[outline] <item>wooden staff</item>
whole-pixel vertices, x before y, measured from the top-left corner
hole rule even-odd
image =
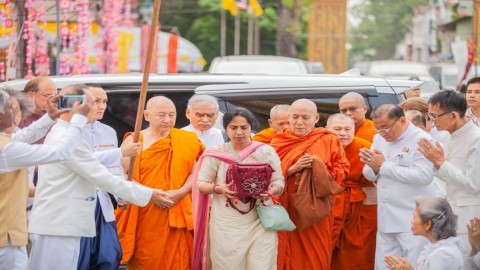
[[[157,33],[157,28],[160,8],[161,4],[161,0],[155,0],[154,3],[153,14],[151,23],[149,39],[146,58],[144,65],[143,78],[140,95],[138,106],[133,139],[134,142],[138,142],[142,124],[144,110],[146,99],[150,68],[153,51],[153,48],[156,43]],[[128,173],[128,180],[132,180],[132,175],[134,170],[135,164],[135,156],[130,158],[130,163]]]

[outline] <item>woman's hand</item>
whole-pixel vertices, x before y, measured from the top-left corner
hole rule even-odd
[[[235,197],[236,193],[230,189],[234,182],[232,181],[231,183],[222,185],[218,185],[214,186],[213,191],[214,193],[219,194],[223,194],[227,199],[231,199]]]
[[[413,266],[404,258],[398,258],[394,256],[385,256],[385,262],[388,269],[395,270],[414,270]]]

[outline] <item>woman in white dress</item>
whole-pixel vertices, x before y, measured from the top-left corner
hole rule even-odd
[[[453,214],[451,207],[446,199],[440,198],[422,199],[416,199],[416,208],[413,214],[412,227],[412,231],[414,235],[422,236],[427,238],[429,242],[424,248],[414,266],[404,258],[397,258],[393,256],[386,256],[385,261],[388,268],[394,270],[460,270],[464,269],[464,257],[461,251],[461,239],[456,236],[457,220],[457,216]]]
[[[268,231],[263,228],[256,211],[252,205],[236,199],[232,184],[226,184],[226,177],[228,165],[236,162],[250,164],[269,164],[273,170],[270,184],[266,193],[277,196],[282,193],[284,185],[284,179],[281,172],[280,161],[274,149],[268,145],[252,141],[250,135],[256,121],[252,113],[245,108],[238,108],[225,114],[223,118],[224,127],[230,142],[217,146],[213,149],[206,151],[197,164],[198,175],[196,184],[193,188],[195,205],[195,221],[194,260],[193,269],[233,269],[237,270],[258,269],[276,269],[277,251],[277,231]],[[202,261],[200,266],[199,262],[200,256]],[[233,205],[226,200],[235,203]],[[204,208],[200,212],[198,208]]]

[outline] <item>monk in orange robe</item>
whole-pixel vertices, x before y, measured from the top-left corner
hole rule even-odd
[[[118,233],[123,252],[122,263],[128,263],[127,269],[190,269],[193,252],[193,219],[191,195],[191,174],[196,160],[205,149],[194,133],[173,128],[176,118],[176,110],[172,101],[162,96],[157,96],[148,101],[144,116],[150,127],[141,132],[140,140],[143,144],[143,150],[136,158],[133,179],[146,186],[158,188],[167,192],[164,204],[157,205],[149,204],[145,207],[129,206],[127,210],[119,208],[116,213]],[[124,167],[129,165],[129,159],[124,159]],[[131,136],[127,135],[125,143],[132,140]]]
[[[361,94],[354,92],[350,92],[341,97],[339,104],[339,109],[341,113],[350,116],[354,120],[355,126],[355,136],[366,140],[373,143],[373,138],[376,133],[373,129],[373,121],[365,118],[365,114],[366,114],[368,110],[363,97]]]
[[[290,128],[276,134],[270,145],[275,148],[281,160],[282,171],[286,180],[284,191],[280,199],[281,204],[286,208],[292,220],[298,228],[291,232],[282,231],[278,233],[278,269],[282,270],[309,269],[329,269],[332,252],[332,246],[331,241],[333,225],[333,217],[332,213],[314,224],[302,230],[293,206],[292,195],[296,192],[295,182],[305,168],[310,168],[313,161],[313,156],[317,156],[325,162],[329,172],[336,181],[341,183],[348,173],[349,165],[342,146],[336,135],[323,128],[315,128],[315,124],[319,121],[316,104],[306,99],[301,99],[296,101],[291,105],[289,118]]]
[[[332,210],[334,214],[333,237],[332,236],[333,252],[331,269],[343,269],[370,270],[374,269],[377,217],[376,213],[377,209],[376,202],[376,189],[373,184],[364,177],[362,173],[364,163],[360,161],[359,153],[361,148],[370,148],[371,143],[363,139],[354,136],[355,125],[351,117],[341,114],[334,114],[329,117],[327,121],[327,130],[333,131],[337,135],[345,150],[347,158],[350,164],[350,172],[342,185],[347,192],[335,195],[335,204]]]
[[[277,133],[288,127],[289,123],[289,119],[288,118],[290,105],[281,104],[279,105],[275,105],[270,111],[270,118],[268,121],[270,127],[263,130],[256,134],[252,139],[254,141],[258,141],[269,145],[271,141],[275,135]]]

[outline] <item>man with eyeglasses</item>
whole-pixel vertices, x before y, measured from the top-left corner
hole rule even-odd
[[[480,215],[480,130],[473,122],[466,119],[465,114],[467,107],[467,101],[462,95],[454,91],[441,91],[432,96],[429,101],[429,116],[438,130],[447,130],[451,135],[451,140],[448,147],[448,154],[445,158],[443,148],[438,144],[433,144],[422,140],[419,144],[421,153],[429,160],[433,163],[435,170],[435,176],[446,183],[446,196],[454,212],[458,217],[458,222],[457,233],[468,245],[467,226],[470,218]]]
[[[207,95],[202,95],[196,94],[189,99],[186,111],[186,116],[190,121],[191,124],[181,129],[196,133],[200,141],[205,145],[206,149],[224,143],[224,139],[221,130],[214,127],[216,121],[218,116],[219,108],[218,101],[214,97]]]
[[[410,123],[406,118],[402,109],[398,106],[390,104],[385,104],[376,108],[371,115],[375,129],[378,134],[374,138],[371,149],[364,148],[360,150],[360,160],[366,164],[363,169],[363,174],[367,179],[376,183],[377,189],[378,213],[377,244],[375,258],[375,269],[387,269],[384,259],[387,254],[405,258],[411,262],[415,262],[423,248],[427,243],[426,239],[414,236],[410,229],[411,215],[415,208],[414,197],[418,196],[435,197],[435,188],[433,182],[433,164],[420,153],[417,148],[417,143],[422,137],[427,141],[433,141],[432,137],[426,132]]]
[[[21,128],[25,127],[29,125],[33,122],[37,120],[46,113],[48,106],[48,98],[49,96],[57,94],[57,89],[53,81],[46,77],[37,77],[32,79],[25,85],[24,89],[24,93],[33,101],[35,106],[34,111],[30,116],[20,122],[19,127]]]
[[[376,133],[373,129],[373,122],[370,120],[365,118],[365,114],[367,113],[367,107],[363,96],[355,92],[349,92],[341,97],[339,101],[339,109],[340,113],[345,114],[349,116],[354,120],[355,126],[355,136],[366,140],[372,143],[373,138]]]

